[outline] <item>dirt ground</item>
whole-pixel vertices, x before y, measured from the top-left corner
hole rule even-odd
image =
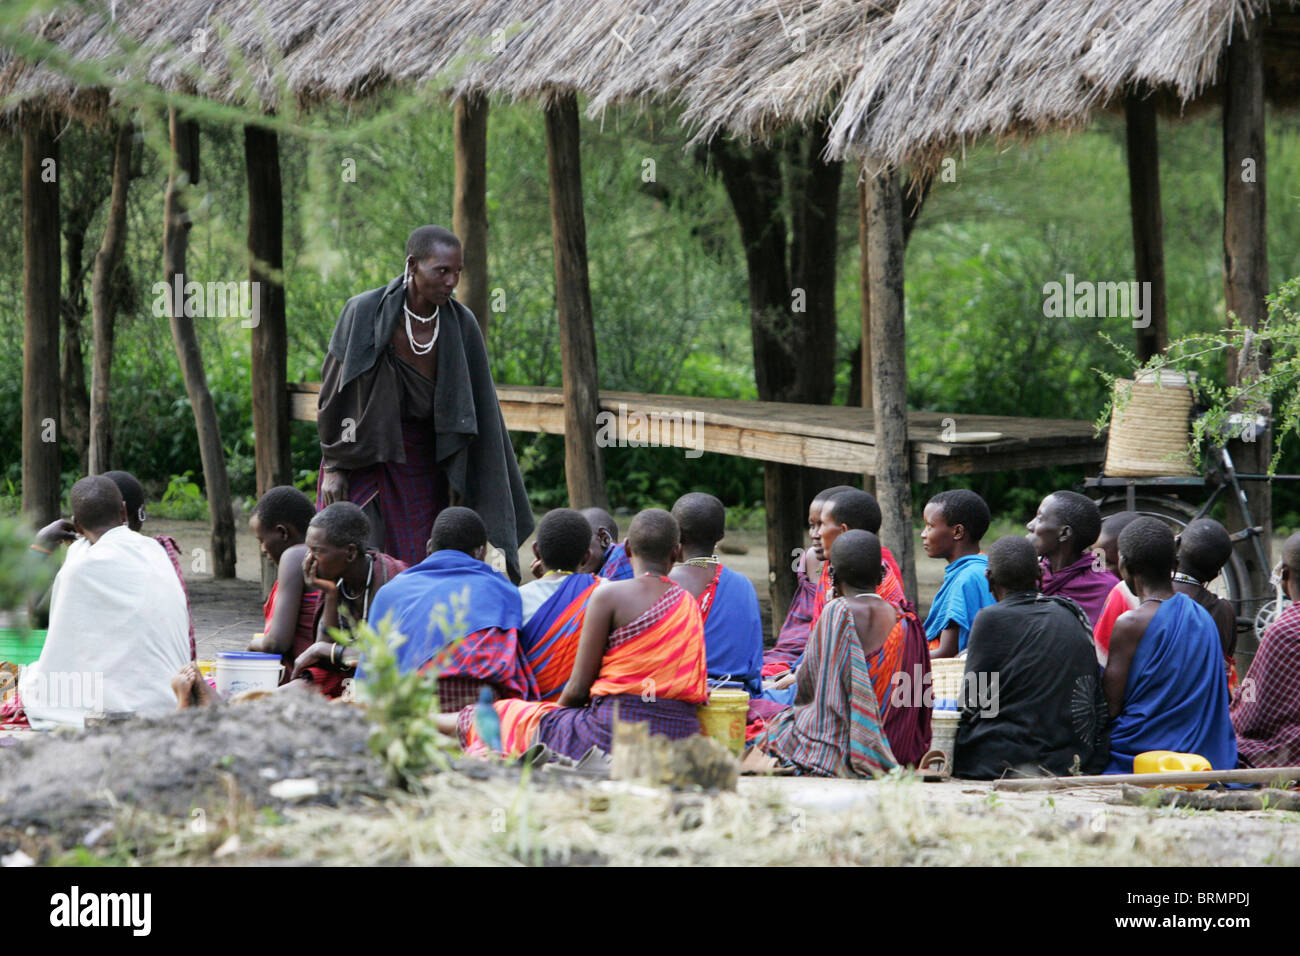
[[[1115,787],[1038,794],[1002,792],[983,782],[924,783],[904,773],[876,781],[742,777],[735,792],[684,792],[614,780],[590,781],[545,771],[527,776],[500,763],[468,762],[426,779],[419,795],[388,789],[380,763],[366,751],[367,724],[359,709],[296,694],[286,698],[198,710],[77,733],[9,737],[0,748],[0,860],[68,863],[301,864],[555,864],[700,865],[873,864],[904,865],[1300,865],[1300,813],[1275,810],[1227,812],[1119,804]]]

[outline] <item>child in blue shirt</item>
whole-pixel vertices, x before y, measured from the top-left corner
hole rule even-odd
[[[964,488],[937,493],[926,505],[923,513],[925,525],[921,535],[923,548],[927,556],[948,561],[943,582],[931,606],[924,625],[932,658],[956,656],[965,650],[971,626],[979,609],[996,603],[987,581],[988,558],[980,552],[980,542],[990,523],[990,511],[981,496]]]

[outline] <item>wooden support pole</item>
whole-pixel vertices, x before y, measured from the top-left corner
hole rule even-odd
[[[1223,113],[1224,211],[1224,271],[1226,308],[1234,315],[1237,328],[1258,329],[1267,315],[1265,297],[1268,291],[1265,178],[1265,116],[1261,20],[1247,24],[1248,31],[1237,31],[1226,52]],[[1259,474],[1266,471],[1271,458],[1271,427],[1248,433],[1246,441],[1229,441],[1229,452],[1238,471]],[[1270,485],[1266,482],[1242,482],[1253,524],[1262,528],[1264,555],[1269,556],[1272,533]],[[1229,354],[1229,384],[1249,381],[1269,369],[1269,354],[1255,347],[1249,354]],[[1268,582],[1271,567],[1259,565],[1252,547],[1238,549],[1247,566],[1251,593],[1266,601],[1271,595]],[[1257,646],[1254,633],[1243,635],[1236,654],[1240,673],[1245,674]],[[1238,608],[1240,614],[1253,617],[1261,603],[1253,600]],[[1230,530],[1238,530],[1234,512],[1230,512]]]
[[[1137,357],[1144,362],[1165,349],[1168,343],[1166,291],[1163,245],[1163,222],[1159,170],[1157,117],[1153,99],[1131,95],[1125,103],[1127,156],[1130,191],[1130,203],[1136,279],[1140,290],[1150,289],[1149,296],[1141,296],[1148,304],[1148,313],[1140,319],[1146,326],[1135,328]]]
[[[256,319],[251,330],[251,374],[256,476],[256,492],[259,498],[273,486],[292,484],[288,396],[283,384],[287,379],[287,327],[283,267],[283,208],[278,136],[274,131],[247,124],[244,129],[245,159],[249,207],[247,242]],[[278,572],[275,564],[264,555],[260,561],[263,593],[268,595]]]
[[[59,150],[49,120],[31,119],[22,126],[22,177],[25,317],[23,353],[22,488],[22,511],[39,528],[58,517],[61,503],[60,458],[60,295],[61,259],[60,255]]]
[[[890,167],[867,180],[867,241],[863,248],[869,282],[871,352],[866,358],[871,365],[876,465],[876,493],[882,513],[881,540],[894,554],[903,573],[905,591],[909,600],[917,600],[911,504],[911,466],[907,430],[906,335],[904,317],[904,255],[901,186],[897,169]]]
[[[545,117],[556,289],[565,407],[565,464],[567,489],[571,508],[608,507],[601,450],[596,443],[599,385],[593,311],[590,295],[579,145],[579,119],[576,94],[560,94],[545,107]]]
[[[119,126],[114,146],[111,193],[104,235],[95,257],[92,282],[93,349],[88,469],[91,474],[100,474],[112,469],[112,446],[110,400],[117,302],[113,290],[113,277],[123,258],[127,226],[126,207],[130,176],[131,152],[134,130],[130,121]]]
[[[254,283],[257,321],[252,328],[252,378],[253,418],[256,446],[256,488],[259,496],[274,486],[292,483],[290,451],[288,395],[284,387],[287,373],[287,335],[286,304],[283,277],[283,210],[277,133],[249,124],[244,130],[249,209],[247,240],[250,259],[250,281]]]
[[[486,194],[487,130],[489,103],[485,94],[471,93],[454,100],[455,177],[453,211],[453,230],[462,242],[464,271],[459,289],[459,299],[476,316],[486,342],[490,326],[487,257],[488,224]]]
[[[860,179],[857,190],[859,251],[860,255],[860,355],[859,359],[861,407],[866,410],[873,410],[873,391],[874,387],[870,357],[872,353],[868,226],[868,193],[865,179]],[[874,474],[863,475],[864,490],[871,494],[876,495],[876,482]]]
[[[211,569],[216,578],[233,578],[235,574],[235,536],[229,483],[217,415],[208,385],[192,317],[186,314],[183,285],[188,279],[185,275],[189,217],[186,207],[185,189],[198,181],[199,169],[198,129],[195,123],[181,119],[174,108],[169,110],[171,161],[164,207],[164,278],[172,294],[168,296],[168,312],[175,348],[195,418],[212,527]]]

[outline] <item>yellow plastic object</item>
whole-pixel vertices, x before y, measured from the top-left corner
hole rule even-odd
[[[201,660],[196,663],[202,675],[208,679],[212,679],[215,674],[215,662],[211,660]]]
[[[746,721],[749,704],[749,694],[742,689],[718,688],[711,691],[707,705],[700,706],[697,710],[703,734],[710,736],[729,748],[739,757],[744,754]]]
[[[1134,757],[1134,773],[1188,772],[1212,771],[1211,763],[1201,755],[1168,751],[1148,751]],[[1206,784],[1187,784],[1174,787],[1174,789],[1190,790],[1203,789]]]

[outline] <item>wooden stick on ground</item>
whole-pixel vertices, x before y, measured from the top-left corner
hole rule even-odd
[[[1187,771],[1135,774],[1112,774],[1085,776],[1044,777],[1004,779],[995,782],[993,789],[1007,791],[1030,791],[1057,790],[1126,784],[1147,786],[1228,783],[1260,783],[1284,786],[1300,781],[1300,767],[1242,769],[1215,771]]]

